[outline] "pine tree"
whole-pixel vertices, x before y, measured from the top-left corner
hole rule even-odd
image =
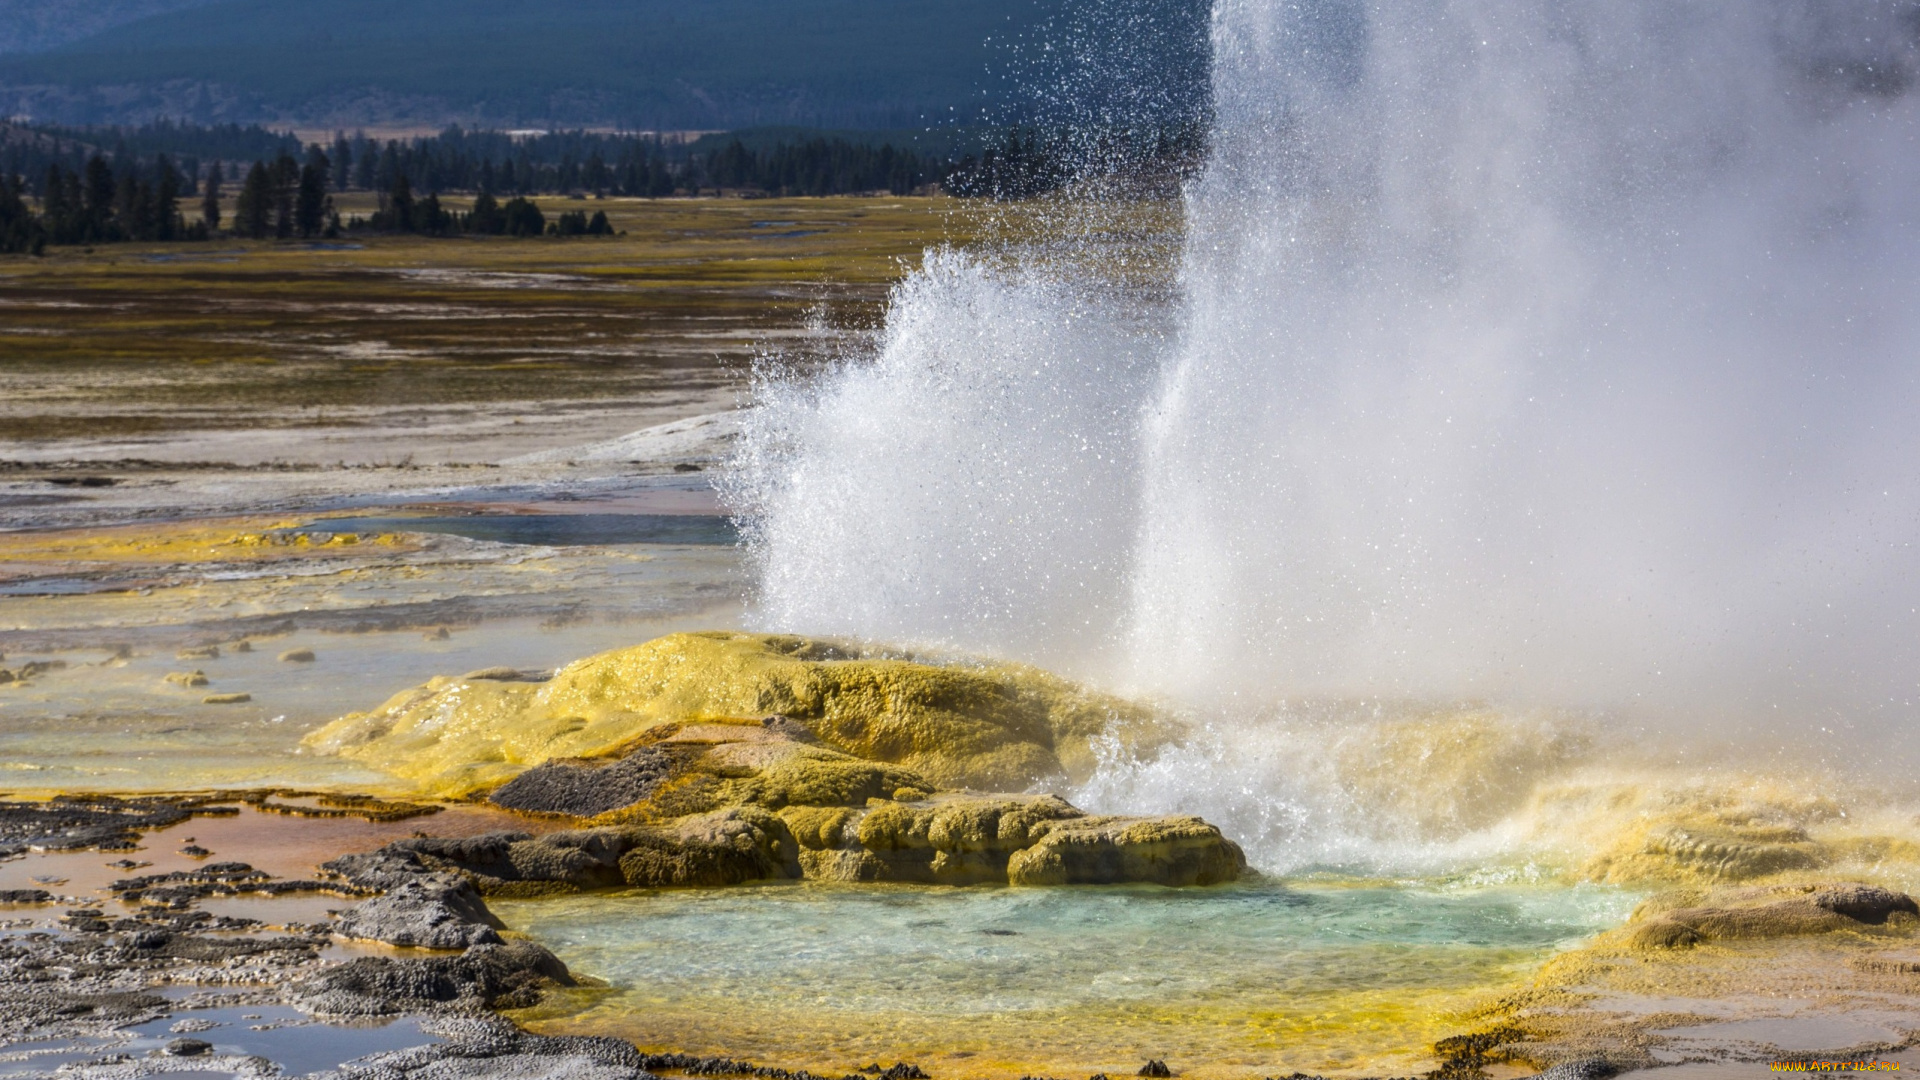
[[[585,177],[586,185],[596,197],[603,195],[608,183],[607,167],[601,153],[596,149],[590,156],[585,168]]]
[[[357,133],[355,140],[357,149],[352,152],[355,160],[354,187],[363,190],[371,190],[376,187],[377,181],[376,173],[377,157],[374,145],[363,133]]]
[[[162,154],[157,157],[156,168],[157,175],[152,191],[152,214],[155,239],[162,241],[178,240],[184,229],[177,205],[182,185],[180,175],[167,155]]]
[[[453,224],[452,215],[441,206],[437,195],[430,193],[416,203],[413,214],[414,230],[425,235],[436,236],[444,235],[451,231]]]
[[[404,171],[397,171],[394,177],[391,189],[381,198],[382,208],[374,215],[373,222],[375,228],[393,232],[411,232],[415,229],[414,213],[415,205],[410,184]]]
[[[31,252],[37,255],[43,251],[46,242],[42,222],[34,219],[22,195],[23,185],[17,176],[0,177],[0,252],[7,253]]]
[[[270,176],[272,192],[274,220],[274,234],[282,240],[294,236],[296,224],[295,207],[300,181],[300,164],[290,155],[283,153],[275,161]]]
[[[95,153],[86,163],[82,190],[84,203],[83,224],[78,242],[101,242],[113,239],[114,202],[116,193],[115,177],[111,168],[102,157]]]
[[[142,241],[151,239],[153,230],[151,218],[150,191],[134,172],[129,161],[128,169],[117,176],[115,187],[114,211],[115,239]]]
[[[67,197],[67,171],[57,162],[49,164],[42,190],[42,221],[56,243],[70,243],[71,222],[77,215],[78,208],[70,203]]]
[[[379,186],[391,191],[396,177],[405,174],[405,170],[401,163],[398,142],[390,139],[381,154],[373,186]]]
[[[236,203],[234,229],[237,234],[256,240],[266,238],[271,228],[274,196],[273,183],[267,168],[262,162],[256,161],[248,173]]]
[[[483,235],[501,235],[506,229],[506,220],[495,197],[483,187],[477,196],[465,223],[466,231]]]
[[[56,163],[50,164],[43,192],[43,209],[42,218],[50,242],[61,244],[80,243],[86,241],[88,227],[80,175]]]
[[[310,238],[322,233],[332,206],[331,199],[326,190],[327,177],[330,173],[330,161],[317,145],[311,148],[307,163],[300,169],[294,213],[294,226],[301,238]]]
[[[331,180],[332,188],[337,191],[344,191],[348,188],[352,173],[353,155],[351,146],[343,132],[336,131],[331,150],[332,174]]]
[[[217,161],[209,171],[204,185],[201,213],[203,223],[207,232],[211,233],[217,230],[221,221],[221,169]]]
[[[508,201],[502,208],[506,234],[512,236],[539,236],[545,234],[546,226],[544,216],[533,202],[523,197],[517,197]]]
[[[664,157],[656,156],[650,159],[648,166],[648,184],[646,193],[650,199],[673,195],[675,183]]]

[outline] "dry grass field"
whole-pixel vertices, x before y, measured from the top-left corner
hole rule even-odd
[[[845,197],[782,199],[538,199],[549,219],[565,210],[605,210],[618,236],[564,238],[435,238],[362,234],[324,242],[237,241],[54,249],[46,258],[0,258],[0,468],[75,460],[319,460],[304,450],[260,442],[235,447],[236,432],[430,428],[456,414],[465,419],[522,410],[514,444],[537,449],[534,427],[577,442],[734,404],[754,354],[776,349],[804,364],[879,322],[888,289],[932,247],[1063,241],[1063,247],[1157,252],[1134,266],[1165,265],[1172,218],[1166,203],[993,204],[940,198]],[[391,460],[351,441],[330,437],[324,461]],[[372,214],[374,197],[358,193],[338,200],[342,216]]]
[[[163,431],[307,423],[326,419],[327,410],[404,405],[628,398],[673,386],[693,394],[734,382],[750,349],[807,324],[856,326],[871,323],[888,287],[929,245],[972,240],[971,218],[957,202],[931,199],[706,200],[547,200],[544,210],[604,209],[622,236],[586,238],[490,239],[362,236],[322,243],[232,241],[54,250],[47,258],[0,261],[0,442],[140,437]],[[370,199],[344,199],[343,212],[371,212]]]

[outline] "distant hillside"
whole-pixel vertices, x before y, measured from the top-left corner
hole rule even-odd
[[[713,129],[779,124],[849,128],[914,127],[1048,110],[1070,98],[1075,108],[1161,119],[1196,108],[1204,98],[1207,0],[547,0],[409,0],[218,0],[188,9],[159,11],[31,54],[0,55],[0,112],[55,123],[139,122],[162,115],[205,123],[234,121],[313,126],[456,122],[485,126],[615,125],[635,129]],[[92,0],[94,13],[177,7],[192,0]],[[72,0],[50,0],[40,10],[80,9]]]
[[[84,39],[100,32],[156,14],[207,4],[213,0],[0,0],[0,54],[41,52]]]

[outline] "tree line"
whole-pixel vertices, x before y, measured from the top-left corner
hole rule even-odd
[[[327,151],[334,164],[333,184],[340,190],[391,191],[397,178],[405,177],[411,190],[435,194],[448,191],[488,191],[503,195],[581,194],[655,198],[747,189],[772,195],[821,196],[880,190],[902,195],[937,181],[946,169],[944,159],[886,145],[876,147],[841,139],[813,138],[754,152],[736,139],[712,155],[694,152],[684,142],[655,136],[615,136],[576,132],[517,137],[452,129],[440,135],[382,142],[338,133]]]
[[[1204,158],[1205,129],[1197,123],[1147,128],[1041,130],[1019,127],[1006,132],[1003,139],[948,165],[941,179],[942,190],[954,196],[1005,200],[1030,198],[1054,192],[1081,180],[1112,179],[1158,185],[1177,183],[1193,175]]]
[[[205,239],[222,231],[254,240],[332,237],[360,230],[430,235],[569,236],[611,233],[605,212],[569,211],[548,219],[529,195],[660,197],[728,192],[785,196],[816,196],[878,191],[900,194],[937,189],[966,198],[1019,199],[1042,195],[1091,176],[1185,177],[1202,159],[1203,133],[1198,127],[1067,132],[1013,129],[973,153],[940,155],[823,137],[778,142],[756,149],[737,137],[696,150],[674,139],[575,132],[522,136],[450,128],[440,135],[382,142],[338,132],[327,147],[257,129],[209,129],[165,124],[115,130],[112,152],[76,140],[86,129],[45,129],[0,146],[0,252],[41,251],[48,245]],[[332,195],[353,189],[378,192],[379,208],[370,218],[341,220]],[[168,144],[212,151],[264,146],[276,151],[248,162],[143,151]],[[471,208],[463,212],[442,206],[441,194],[474,193]],[[230,220],[223,220],[222,197],[230,184],[238,191]],[[182,215],[180,201],[199,198],[197,221]],[[42,202],[38,215],[27,205],[29,196]]]
[[[483,189],[464,213],[446,208],[434,192],[416,198],[404,173],[397,175],[392,190],[383,193],[371,219],[341,221],[329,188],[332,160],[318,145],[309,147],[304,162],[284,153],[270,161],[254,161],[240,182],[230,218],[223,213],[223,168],[212,165],[200,185],[198,219],[190,221],[179,207],[189,180],[163,153],[150,163],[134,161],[117,167],[101,154],[88,158],[78,170],[54,161],[38,187],[41,210],[36,215],[27,202],[29,191],[22,176],[0,177],[0,252],[42,254],[47,246],[210,239],[225,227],[235,238],[327,239],[358,230],[443,236],[463,234],[503,236],[596,236],[614,233],[605,211],[568,210],[549,219],[531,199],[517,195],[503,202]]]
[[[187,179],[164,153],[146,168],[133,165],[117,170],[102,157],[92,157],[79,169],[70,169],[57,162],[50,165],[40,188],[41,212],[35,216],[25,202],[26,186],[21,176],[0,177],[0,252],[42,252],[48,244],[86,244],[125,241],[162,241],[206,239],[209,230],[205,222],[188,222],[177,207]]]

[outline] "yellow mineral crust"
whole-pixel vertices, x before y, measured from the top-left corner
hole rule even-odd
[[[1178,729],[1141,706],[1094,692],[1035,669],[1013,665],[939,665],[874,654],[844,644],[791,636],[709,632],[677,634],[574,662],[543,683],[443,677],[396,696],[372,712],[350,715],[309,735],[308,747],[366,762],[417,783],[433,795],[462,796],[490,787],[550,758],[607,756],[657,724],[701,718],[736,718],[783,714],[799,722],[827,746],[866,760],[901,766],[936,786],[1020,790],[1049,777],[1085,777],[1094,766],[1093,740],[1109,736],[1143,748],[1166,742]]]
[[[724,809],[748,806],[774,812],[795,808],[863,807],[873,801],[890,799],[902,791],[923,796],[928,783],[911,771],[856,758],[827,748],[791,742],[724,742],[689,760],[677,774],[646,800],[591,818],[592,825],[614,825],[657,822]],[[661,740],[660,745],[675,746],[672,740]]]
[[[1597,882],[1635,886],[1800,883],[1812,876],[1849,876],[1906,889],[1920,883],[1920,852],[1911,811],[1894,800],[1865,794],[1845,804],[1827,796],[1807,793],[1824,787],[1814,777],[1795,781],[1738,774],[1706,779],[1666,774],[1587,774],[1541,788],[1531,809],[1529,823],[1539,836],[1555,839],[1577,856],[1579,878]]]
[[[803,878],[814,881],[1040,885],[1146,882],[1170,886],[1212,885],[1236,880],[1247,868],[1239,847],[1197,817],[1129,818],[1089,816],[1052,796],[997,796],[947,792],[910,805],[875,799],[871,807],[788,807],[778,813],[748,803],[639,823],[595,822],[592,828],[514,840],[483,851],[457,841],[416,844],[416,851],[443,867],[467,875],[487,895],[526,896],[626,885],[652,887],[735,885],[746,881]]]
[[[322,539],[306,533],[291,532],[309,520],[252,517],[98,528],[25,532],[0,534],[0,562],[16,568],[55,567],[67,572],[135,565],[175,566],[208,563],[251,562],[292,559],[368,544],[390,551],[416,549],[418,542],[393,534],[366,536],[350,533],[331,534]]]
[[[936,791],[918,774],[818,745],[812,734],[788,717],[753,723],[658,724],[607,758],[555,758],[526,771],[488,795],[497,806],[576,819],[587,827],[478,849],[460,843],[418,852],[470,877],[489,895],[526,896],[614,886],[721,886],[756,880],[803,878],[817,881],[1040,885],[1148,882],[1172,886],[1217,884],[1234,880],[1246,870],[1245,856],[1219,829],[1192,817],[1136,818],[1090,816],[1052,795]]]
[[[1639,949],[1683,948],[1709,942],[1775,938],[1844,932],[1862,935],[1890,934],[1907,937],[1920,926],[1920,909],[1906,894],[1864,884],[1810,882],[1732,889],[1682,891],[1657,896],[1642,904],[1622,934],[1627,945]]]

